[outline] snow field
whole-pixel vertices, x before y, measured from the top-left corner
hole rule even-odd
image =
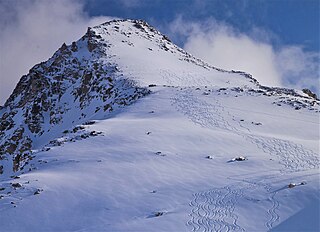
[[[4,230],[62,231],[186,231],[266,231],[274,228],[318,199],[319,186],[318,159],[313,150],[318,138],[311,133],[303,132],[302,128],[309,130],[316,121],[317,114],[305,112],[309,120],[296,125],[300,115],[293,110],[287,118],[263,97],[255,97],[250,108],[247,97],[230,99],[216,94],[205,95],[193,88],[186,89],[189,95],[179,89],[166,87],[156,87],[153,94],[122,110],[116,116],[103,120],[98,120],[95,124],[87,126],[88,130],[102,131],[104,136],[98,136],[75,142],[68,142],[59,147],[53,147],[50,151],[37,153],[37,159],[46,160],[38,169],[21,176],[21,181],[31,181],[23,186],[35,189],[40,187],[44,190],[38,195],[23,196],[21,191],[16,194],[16,208],[8,204],[0,222]],[[285,142],[284,150],[292,149],[286,155],[292,164],[288,166],[279,153],[283,147],[272,142],[268,143],[269,139]],[[259,112],[259,106],[274,116],[262,117],[260,113],[252,113],[249,109]],[[307,185],[288,189],[286,184],[306,181]],[[240,162],[227,162],[233,157],[244,155],[248,160]],[[317,162],[309,163],[303,159],[313,158]],[[295,127],[286,132],[287,123]],[[252,125],[251,121],[263,123],[261,125]],[[301,156],[297,162],[296,156],[299,152]],[[214,159],[205,159],[209,154]],[[270,129],[275,122],[279,125]]]

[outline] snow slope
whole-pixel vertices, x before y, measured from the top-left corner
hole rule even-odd
[[[92,28],[88,28],[87,32],[82,38],[68,46],[64,43],[49,60],[36,65],[25,75],[21,79],[13,92],[0,111],[0,158],[2,162],[0,166],[0,174],[7,176],[12,175],[11,170],[16,172],[30,169],[29,162],[33,157],[31,150],[49,142],[59,136],[67,129],[85,122],[93,117],[107,118],[115,109],[128,105],[149,93],[148,86],[157,84],[164,85],[192,86],[197,85],[232,86],[249,88],[258,87],[258,82],[248,74],[240,72],[226,71],[215,68],[192,56],[170,42],[168,38],[144,22],[136,20],[116,20]]]
[[[134,103],[116,108],[111,112],[98,112],[90,114],[92,106],[79,110],[70,110],[66,119],[47,134],[33,138],[32,158],[29,162],[30,171],[23,171],[0,176],[0,231],[269,231],[318,231],[319,193],[319,102],[299,91],[265,87],[261,86],[247,74],[217,69],[193,57],[171,43],[153,28],[141,21],[121,20],[108,23],[92,28],[99,44],[106,44],[104,54],[99,57],[99,61],[115,65],[119,71],[116,76],[134,80],[139,88],[149,88],[151,93],[137,99]],[[84,112],[90,116],[75,121],[78,112]],[[235,161],[234,157],[245,156],[245,161]],[[298,184],[292,188],[287,188],[290,183]]]

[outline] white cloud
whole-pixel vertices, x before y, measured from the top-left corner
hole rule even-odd
[[[320,59],[319,54],[314,53],[310,52],[304,52],[302,47],[296,46],[288,46],[290,47],[285,47],[279,50],[277,53],[276,59],[277,69],[282,77],[282,83],[286,86],[290,86],[301,89],[306,88],[312,89],[314,91],[319,95],[320,89],[320,85],[319,81],[320,76],[319,69],[319,63]]]
[[[302,47],[296,46],[292,46],[282,47],[276,50],[272,45],[270,41],[275,38],[275,35],[255,27],[249,35],[241,33],[229,25],[216,21],[211,18],[203,22],[198,22],[186,21],[181,17],[177,17],[170,25],[171,34],[175,34],[180,39],[185,37],[184,49],[198,57],[217,67],[229,70],[241,70],[252,74],[261,84],[271,86],[282,86],[300,89],[305,88],[309,88],[318,93],[319,93],[319,55],[314,53],[305,52]]]
[[[63,0],[47,1],[31,0],[17,1],[5,1],[0,3],[0,27],[1,31],[0,36],[0,105],[4,104],[5,100],[9,97],[19,79],[34,65],[49,58],[64,42],[68,44],[84,35],[88,26],[94,26],[113,18],[107,17],[89,17],[84,10],[82,2],[77,0]]]

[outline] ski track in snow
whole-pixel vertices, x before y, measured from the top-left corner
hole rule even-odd
[[[265,224],[268,230],[272,229],[276,222],[278,222],[280,219],[280,217],[277,211],[279,209],[280,205],[279,201],[277,200],[275,196],[276,196],[277,192],[273,192],[269,198],[269,200],[272,204],[271,208],[267,211],[268,215],[269,215],[269,219]]]
[[[218,107],[221,108],[219,102],[214,105],[201,100],[195,97],[192,97],[190,93],[184,91],[180,94],[179,94],[172,99],[173,104],[177,107],[178,111],[179,111],[186,115],[190,120],[199,125],[203,127],[210,128],[219,128],[225,130],[232,131],[236,131],[237,129],[229,124],[223,117],[219,111]]]
[[[227,114],[230,118],[234,119],[230,112],[226,111],[222,104],[215,98],[215,104],[210,104],[200,99],[186,91],[184,91],[171,99],[172,101],[179,111],[185,114],[194,123],[207,128],[218,128],[229,131],[245,138],[255,145],[264,152],[273,156],[275,156],[279,159],[279,163],[283,166],[283,170],[280,172],[287,173],[319,168],[319,158],[317,154],[312,151],[305,148],[302,145],[293,143],[293,142],[276,138],[271,138],[244,133],[244,132],[236,127],[240,127],[250,132],[250,129],[242,126],[240,122],[236,125],[232,125],[222,116]]]
[[[302,171],[310,169],[315,169],[319,168],[319,159],[317,155],[312,151],[305,148],[301,145],[285,140],[278,139],[274,138],[268,138],[260,136],[256,136],[248,135],[247,138],[254,143],[261,149],[266,153],[271,154],[269,155],[275,156],[280,160],[279,163],[284,167],[281,171],[282,173],[286,173]]]
[[[193,232],[200,231],[208,232],[219,231],[223,232],[232,231],[246,231],[245,227],[241,227],[241,222],[239,222],[238,217],[235,211],[236,210],[236,206],[239,201],[250,200],[245,197],[246,190],[257,191],[265,191],[268,196],[267,201],[270,202],[270,207],[267,211],[268,219],[265,225],[269,231],[280,219],[278,212],[280,204],[276,197],[277,192],[271,192],[271,186],[262,182],[258,183],[251,183],[248,181],[249,184],[243,185],[244,184],[230,185],[220,188],[216,188],[206,191],[193,194],[193,199],[189,204],[192,208],[189,215],[190,219],[186,224]]]
[[[194,198],[189,205],[193,208],[189,215],[191,218],[187,223],[187,225],[192,227],[192,231],[245,231],[238,223],[238,216],[234,213],[235,205],[238,200],[243,194],[242,189],[238,189],[227,186],[228,187],[214,189],[207,191],[194,194]]]
[[[230,114],[217,99],[212,99],[215,103],[211,104],[190,93],[194,90],[185,90],[177,93],[171,100],[176,109],[186,115],[194,123],[206,128],[226,130],[241,136],[255,145],[265,153],[276,157],[283,167],[280,173],[290,173],[319,168],[319,158],[314,152],[305,148],[301,145],[285,140],[254,135],[252,135],[250,129],[245,127],[234,119],[235,117]],[[187,223],[188,226],[192,227],[192,231],[244,231],[246,230],[238,225],[238,217],[234,212],[238,198],[242,196],[245,189],[237,189],[227,186],[227,187],[194,194],[194,198],[190,204],[192,210],[190,215],[191,219]],[[270,196],[267,200],[271,202],[271,206],[267,213],[270,216],[265,225],[269,231],[280,219],[278,212],[280,204],[276,197],[277,192],[271,192],[270,184],[262,182],[258,184],[265,189]],[[233,126],[225,119],[223,115],[231,118],[230,122],[235,122]]]

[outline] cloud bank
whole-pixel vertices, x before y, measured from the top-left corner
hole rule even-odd
[[[0,27],[1,31],[0,36],[0,105],[3,105],[5,101],[9,96],[22,75],[26,74],[31,67],[36,64],[49,58],[64,42],[68,44],[75,40],[79,39],[85,33],[88,26],[93,26],[112,19],[109,17],[89,17],[84,10],[84,3],[77,0],[58,0],[50,1],[28,0],[12,0],[10,1],[4,1],[0,2]]]
[[[253,75],[261,84],[271,86],[281,86],[299,89],[310,88],[319,95],[319,54],[304,51],[302,47],[298,46],[286,46],[275,49],[270,41],[276,36],[271,33],[255,27],[249,34],[243,34],[233,27],[210,18],[203,22],[191,21],[186,20],[179,16],[170,25],[170,33],[176,36],[185,38],[184,49],[196,56],[217,67],[229,70],[239,70],[247,72]]]

